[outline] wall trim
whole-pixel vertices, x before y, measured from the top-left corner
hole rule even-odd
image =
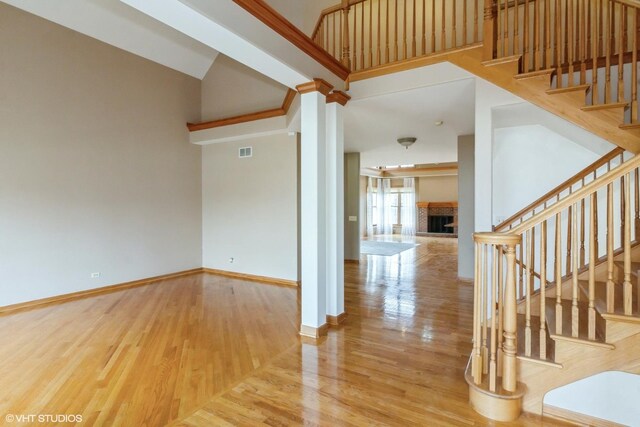
[[[221,276],[244,280],[263,283],[287,287],[298,288],[300,282],[291,280],[256,275],[229,271],[216,269],[206,268],[202,268],[202,272],[206,273]]]
[[[329,326],[326,322],[324,324],[316,328],[309,326],[305,325],[301,325],[299,334],[304,337],[306,337],[314,339],[318,339],[327,335]]]
[[[587,425],[597,427],[623,427],[623,425],[610,421],[584,414],[546,404],[543,404],[543,417],[547,417],[570,423],[576,425]]]
[[[347,317],[347,313],[343,312],[336,316],[331,315],[327,315],[326,318],[326,322],[331,326],[338,326],[345,322]]]
[[[65,294],[0,307],[0,316],[18,311],[22,311],[44,306],[76,300],[83,299],[94,296],[115,292],[145,285],[164,280],[196,274],[204,272],[202,268],[193,269],[146,278],[133,281],[96,288]]]
[[[289,88],[280,107],[236,116],[199,123],[187,123],[187,127],[190,132],[193,132],[238,124],[276,117],[286,116],[288,113],[297,93],[297,92]]]

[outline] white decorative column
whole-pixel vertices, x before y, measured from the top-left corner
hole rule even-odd
[[[343,109],[351,97],[343,92],[335,91],[328,96],[326,110],[327,120],[327,242],[327,322],[331,325],[339,325],[346,317],[344,302],[344,132]]]
[[[301,318],[300,335],[317,338],[327,333],[326,312],[327,293],[326,289],[327,271],[327,215],[326,192],[327,183],[326,162],[326,97],[332,89],[331,85],[320,79],[296,87],[301,95],[301,257]]]

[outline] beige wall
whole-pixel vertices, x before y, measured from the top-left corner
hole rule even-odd
[[[474,224],[474,184],[475,180],[474,176],[475,166],[475,139],[474,135],[458,136],[458,164],[459,168],[458,183],[459,194],[458,227],[458,277],[470,279],[474,277],[474,244],[473,240]]]
[[[309,36],[313,30],[323,9],[340,3],[340,0],[267,0],[267,3]]]
[[[417,202],[433,202],[454,201],[458,201],[458,176],[452,176],[419,177],[418,181],[417,196]]]
[[[290,280],[298,280],[298,210],[297,203],[298,183],[297,136],[282,134],[242,140],[230,143],[214,144],[203,147],[202,169],[203,207],[203,263],[204,267]],[[239,147],[253,147],[253,157],[238,159]]]
[[[361,215],[360,158],[360,153],[345,153],[344,158],[344,179],[345,183],[344,198],[344,231],[344,242],[345,246],[344,255],[345,259],[350,260],[359,260],[360,254],[360,227],[359,222],[365,220]],[[349,221],[350,216],[356,217],[356,221]]]
[[[201,217],[200,148],[189,144],[185,122],[200,120],[200,82],[194,79],[0,3],[0,237],[0,306],[32,300],[194,268],[201,266]],[[89,278],[93,272],[101,272],[100,278]]]
[[[267,77],[220,53],[202,82],[202,121],[213,120],[275,108],[279,108],[282,104],[287,91],[286,87]]]

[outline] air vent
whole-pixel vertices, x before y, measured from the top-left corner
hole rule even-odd
[[[244,147],[239,149],[239,157],[241,158],[245,158],[252,157],[252,147]]]

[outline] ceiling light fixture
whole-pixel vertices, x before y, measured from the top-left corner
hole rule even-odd
[[[444,121],[440,120],[436,121],[434,123],[435,126],[442,126],[444,123]]]
[[[405,137],[401,138],[398,138],[397,142],[401,145],[407,149],[416,142],[417,138],[415,137]]]

